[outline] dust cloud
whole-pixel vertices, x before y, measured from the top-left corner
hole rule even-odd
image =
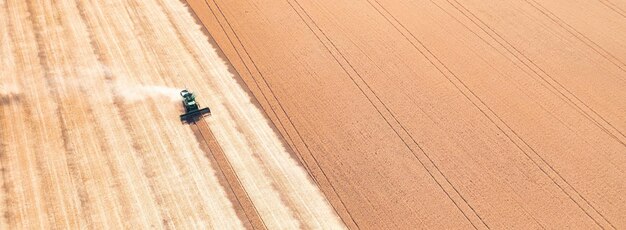
[[[136,103],[150,99],[158,99],[165,103],[171,103],[180,101],[179,93],[182,89],[156,84],[130,81],[129,79],[136,79],[123,72],[110,67],[104,64],[100,63],[97,65],[80,68],[77,71],[80,78],[71,80],[69,84],[79,84],[79,86],[90,89],[112,90],[114,96],[124,98],[124,102],[128,104]],[[106,77],[106,81],[103,84],[90,76],[98,75],[103,73]],[[64,79],[66,85],[68,79]]]
[[[114,86],[114,93],[118,96],[125,98],[125,103],[134,103],[142,101],[150,98],[159,99],[163,99],[169,102],[176,102],[180,100],[179,92],[181,91],[180,89],[169,87],[157,85],[141,85],[123,84],[116,82]]]

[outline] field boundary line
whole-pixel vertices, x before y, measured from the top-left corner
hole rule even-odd
[[[263,97],[262,99],[266,102],[272,114],[278,122],[279,127],[278,128],[282,130],[281,134],[282,133],[287,136],[286,141],[291,142],[294,147],[293,150],[299,152],[294,141],[282,122],[278,114],[273,107],[270,101],[254,76],[248,65],[235,45],[238,43],[233,42],[226,29],[222,24],[210,5],[209,6],[208,0],[204,0],[205,4],[209,9],[221,28],[233,49],[239,58],[250,76]],[[308,163],[302,158],[301,154],[296,154],[303,165],[306,168],[310,175]],[[317,183],[316,177],[311,176],[312,179]],[[263,109],[261,109],[264,114],[270,115]],[[208,31],[205,25],[201,23],[206,30]],[[226,20],[225,14],[221,16]],[[231,26],[231,30],[234,34],[234,31]],[[243,47],[242,43],[238,44]],[[244,75],[238,74],[242,77]],[[260,98],[254,97],[258,100]],[[214,4],[218,4],[214,2]],[[250,57],[247,58],[251,59]]]
[[[350,213],[343,200],[338,193],[316,158],[311,152],[307,143],[305,142],[300,133],[293,123],[289,115],[287,114],[279,100],[277,100],[275,94],[256,64],[241,41],[239,37],[215,0],[204,0],[207,6],[216,19],[240,59],[266,101],[268,101],[268,105],[281,126],[285,127],[280,118],[267,98],[250,68],[235,45],[224,26],[217,16],[215,12],[208,2],[208,1],[212,1],[215,6],[237,40],[242,49],[254,68],[269,90],[269,94],[274,97],[275,101],[293,129],[301,142],[304,146],[308,154],[313,160],[318,170],[326,181],[319,181],[313,174],[313,170],[311,170],[304,158],[299,159],[305,168],[312,180],[316,183],[317,187],[321,189],[320,183],[327,183],[337,199],[342,205],[343,209],[350,219],[350,221],[346,221],[334,205],[330,205],[346,225],[350,222],[359,229],[360,228]],[[292,150],[296,151],[300,157],[302,155],[296,145],[286,128],[285,129],[285,133],[292,142],[293,146]],[[322,192],[326,199],[326,200],[331,201],[326,193]]]

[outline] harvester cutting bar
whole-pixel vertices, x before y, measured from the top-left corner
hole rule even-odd
[[[184,107],[185,111],[185,113],[181,115],[180,116],[181,121],[187,121],[185,122],[195,121],[196,118],[208,113],[210,113],[210,109],[208,107],[200,109],[199,104],[196,102],[194,94],[186,89],[182,91],[181,90],[180,94],[183,98],[182,103]]]

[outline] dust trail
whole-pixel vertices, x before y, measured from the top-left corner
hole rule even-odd
[[[16,33],[17,40],[25,40],[18,50],[24,53],[24,64],[6,74],[0,68],[0,78],[18,76],[16,82],[0,80],[0,100],[10,100],[11,111],[0,108],[2,114],[16,114],[22,103],[37,116],[40,125],[30,129],[17,127],[31,125],[22,117],[6,122],[9,132],[1,126],[2,134],[25,134],[17,141],[8,140],[12,147],[9,152],[17,153],[18,148],[36,149],[27,154],[12,154],[10,176],[28,185],[57,186],[56,191],[46,191],[34,186],[22,186],[30,189],[1,194],[15,195],[17,201],[0,207],[0,215],[6,206],[11,208],[10,229],[36,224],[35,218],[61,224],[61,217],[67,217],[69,223],[109,226],[116,224],[126,226],[153,221],[158,225],[161,219],[151,219],[140,210],[136,213],[127,213],[142,207],[154,207],[149,199],[154,199],[164,216],[164,227],[226,228],[231,229],[243,227],[217,178],[214,166],[204,158],[204,153],[197,142],[193,143],[193,131],[179,124],[177,111],[182,109],[179,92],[186,84],[199,93],[199,103],[220,109],[212,126],[221,130],[221,139],[229,148],[230,157],[235,160],[249,190],[255,192],[256,205],[261,203],[266,218],[274,219],[273,226],[292,226],[299,229],[301,223],[313,223],[306,226],[325,226],[317,219],[328,219],[331,224],[340,224],[328,204],[307,175],[290,156],[259,110],[251,103],[251,99],[229,73],[226,63],[218,58],[197,24],[181,2],[159,1],[167,8],[159,10],[156,1],[116,1],[112,4],[102,4],[92,0],[78,7],[70,0],[41,4],[24,4],[22,12],[12,14],[17,28],[22,28],[19,19],[32,17],[31,27],[25,27],[29,33]],[[41,179],[52,183],[47,184],[28,178],[33,172],[28,161],[32,156],[41,161],[46,172],[54,176]],[[196,37],[176,36],[164,13],[183,16],[172,18],[185,34]],[[54,209],[50,215],[35,206],[41,200]],[[12,43],[0,36],[1,51],[5,52]],[[2,56],[3,66],[12,67],[11,60]],[[37,149],[46,149],[49,154],[35,154]],[[147,47],[167,47],[164,52]],[[295,216],[315,220],[297,221]],[[13,0],[13,5],[20,6],[20,1]],[[78,19],[81,12],[85,15],[85,19]],[[32,141],[25,137],[34,133]],[[143,190],[142,183],[151,187]],[[42,142],[40,146],[27,145]],[[51,196],[57,200],[46,199]]]
[[[134,103],[153,98],[154,99],[165,99],[169,102],[176,102],[180,101],[179,93],[182,89],[175,88],[161,85],[156,85],[140,83],[130,82],[127,80],[133,78],[125,76],[120,72],[105,65],[101,65],[100,67],[102,71],[106,73],[107,76],[111,76],[108,81],[111,87],[114,91],[115,96],[119,96],[126,99],[125,103]]]
[[[137,76],[127,76],[124,72],[100,63],[95,65],[76,67],[74,68],[78,76],[70,78],[59,76],[55,77],[55,84],[62,84],[66,87],[59,87],[61,91],[65,91],[73,87],[79,87],[93,89],[94,95],[99,91],[106,91],[112,88],[114,96],[124,98],[124,103],[131,104],[136,103],[150,99],[158,99],[162,102],[172,103],[181,101],[179,93],[182,89],[160,85],[138,82],[131,80]],[[0,84],[0,96],[5,97],[16,97],[20,92],[18,87],[9,85],[4,88]],[[106,79],[105,84],[101,84],[101,80],[91,77],[105,72]],[[102,99],[110,98],[103,94]]]
[[[10,213],[0,220],[0,229],[16,229],[34,227],[41,223],[40,228],[73,224],[78,227],[121,226],[140,228],[157,228],[163,223],[155,210],[162,211],[168,216],[165,228],[222,228],[233,229],[241,226],[210,164],[197,158],[204,155],[197,143],[188,143],[193,137],[192,131],[179,124],[177,117],[179,90],[184,84],[166,84],[161,78],[183,78],[189,75],[163,74],[161,67],[175,68],[170,59],[163,59],[151,52],[142,50],[144,44],[161,37],[147,34],[135,35],[133,31],[146,30],[159,21],[140,21],[128,16],[129,3],[124,0],[115,1],[111,4],[101,4],[96,1],[86,1],[83,8],[77,7],[73,1],[45,1],[40,4],[14,0],[9,3],[11,26],[0,20],[0,81],[0,99],[10,101],[7,106],[0,106],[0,144],[8,143],[9,149],[1,148],[2,160],[1,175],[12,180],[0,179],[0,185],[5,181],[10,185],[6,192],[0,187],[0,202],[7,198],[12,199],[0,205],[0,214]],[[160,13],[133,7],[148,18]],[[5,1],[0,1],[0,15],[5,15],[4,11]],[[84,10],[85,20],[78,17]],[[9,35],[6,30],[16,31]]]
[[[339,218],[333,211],[330,205],[308,175],[305,170],[291,155],[260,109],[254,104],[254,100],[238,80],[239,76],[229,70],[229,64],[221,58],[217,47],[210,43],[211,39],[199,29],[187,29],[190,25],[179,18],[194,18],[182,3],[174,1],[160,1],[164,7],[172,9],[177,17],[169,17],[181,37],[187,38],[179,48],[193,54],[181,60],[189,72],[211,77],[193,79],[195,84],[206,96],[200,99],[207,101],[216,112],[207,121],[237,174],[263,219],[269,228],[325,228],[340,229],[344,227]],[[201,27],[201,24],[191,26]]]
[[[120,96],[127,99],[125,102],[128,103],[133,103],[152,98],[165,99],[169,102],[177,102],[181,100],[179,95],[180,89],[170,87],[155,85],[128,85],[116,83],[114,86],[116,96]]]

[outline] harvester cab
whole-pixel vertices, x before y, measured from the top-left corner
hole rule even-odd
[[[185,89],[180,92],[180,94],[183,98],[182,102],[185,109],[185,113],[180,115],[180,117],[181,121],[185,121],[187,122],[194,121],[199,117],[203,116],[205,114],[210,114],[210,110],[208,107],[200,109],[200,108],[196,101],[195,100],[195,95],[191,92],[186,89]]]

